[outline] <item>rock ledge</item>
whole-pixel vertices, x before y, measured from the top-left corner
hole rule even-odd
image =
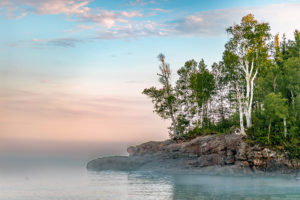
[[[277,153],[269,149],[258,146],[250,146],[246,143],[244,138],[235,132],[225,135],[217,135],[199,136],[187,142],[181,142],[173,140],[168,140],[160,142],[148,142],[136,146],[132,146],[127,149],[129,156],[117,156],[100,158],[90,161],[87,165],[87,170],[123,170],[127,171],[140,170],[150,170],[164,172],[215,174],[247,174],[251,173],[260,174],[296,174],[300,167],[300,163],[295,160],[289,160],[287,155]]]

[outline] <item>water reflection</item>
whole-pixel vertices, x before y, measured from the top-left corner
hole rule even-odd
[[[175,176],[174,181],[173,199],[232,199],[300,199],[300,184],[293,179],[274,178],[268,177],[259,178],[257,177],[233,177],[211,176]]]
[[[171,199],[175,200],[190,199],[250,199],[300,199],[300,183],[293,179],[285,178],[263,177],[264,178],[252,177],[234,177],[212,176],[198,176],[177,175],[173,176],[150,172],[135,172],[131,173],[119,172],[101,172],[92,174],[99,178],[93,183],[95,184],[104,185],[104,182],[111,183],[106,186],[108,190],[113,186],[115,191],[122,191],[122,186],[126,186],[119,195],[120,199]]]
[[[90,172],[85,169],[83,161],[77,162],[56,161],[42,158],[41,163],[37,162],[27,162],[26,166],[20,162],[7,162],[7,160],[0,159],[0,200],[22,200],[26,199],[35,200],[127,200],[173,200],[218,199],[222,200],[241,199],[300,199],[300,181],[296,181],[295,179],[267,177],[258,178],[248,177],[234,177],[187,175],[167,175],[159,173],[147,172],[118,172],[114,171]]]

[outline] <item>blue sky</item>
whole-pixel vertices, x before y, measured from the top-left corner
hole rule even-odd
[[[191,58],[199,61],[202,57],[208,65],[221,59],[224,45],[228,38],[225,31],[226,27],[239,22],[242,16],[252,12],[259,21],[269,22],[273,33],[285,34],[292,40],[293,31],[300,28],[300,0],[254,0],[250,1],[234,0],[216,0],[212,1],[192,0],[113,0],[109,1],[99,0],[0,0],[0,21],[2,28],[0,34],[0,97],[0,110],[3,114],[0,118],[0,137],[6,138],[37,139],[64,139],[114,141],[113,134],[122,130],[120,140],[138,140],[167,138],[167,121],[162,121],[152,113],[151,101],[141,95],[142,89],[156,84],[158,63],[156,57],[158,53],[163,52],[174,73],[173,80],[177,77],[175,71]],[[60,127],[63,122],[67,125],[78,124],[78,129]],[[113,127],[113,123],[118,123],[121,127]],[[37,120],[39,124],[30,123]],[[85,136],[80,133],[87,132]]]

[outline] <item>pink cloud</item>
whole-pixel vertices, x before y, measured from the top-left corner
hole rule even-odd
[[[136,11],[129,12],[123,11],[124,12],[120,12],[120,16],[121,15],[127,18],[138,17],[142,17],[143,16],[140,12]]]
[[[120,12],[116,11],[110,11],[98,8],[91,8],[87,6],[92,0],[4,0],[0,2],[0,9],[2,8],[6,16],[10,18],[20,18],[25,16],[29,13],[33,13],[41,15],[55,15],[62,14],[66,15],[70,17],[76,17],[75,19],[82,21],[91,22],[95,23],[106,28],[111,28],[115,26],[119,23],[126,23],[130,22],[125,18],[141,17],[143,16],[140,12],[136,11],[129,11],[131,12],[123,11]]]
[[[83,1],[79,0],[75,1],[55,0],[51,0],[53,1],[44,1],[37,4],[36,5],[36,1],[32,1],[31,5],[37,8],[37,13],[42,14],[64,14],[68,15],[79,14],[83,14],[90,11],[90,8],[85,6],[91,1],[87,0]]]
[[[79,17],[82,19],[82,20],[96,23],[103,26],[107,28],[110,28],[116,25],[117,22],[128,22],[120,18],[115,12],[111,11],[102,10],[98,9],[98,12],[93,12],[95,13],[89,12],[85,13]]]
[[[64,14],[68,15],[79,14],[83,14],[90,11],[90,8],[86,5],[91,1],[89,0],[2,0],[0,3],[0,8],[4,8],[6,16],[10,17],[11,18],[16,15],[18,16],[16,17],[24,16],[31,12],[43,15],[46,14]],[[26,8],[25,8],[21,6],[26,6]]]

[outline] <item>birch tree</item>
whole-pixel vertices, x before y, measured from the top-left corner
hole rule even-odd
[[[227,65],[231,61],[230,67],[231,71],[235,73],[237,79],[233,80],[233,84],[236,91],[236,97],[238,104],[240,116],[240,124],[242,133],[244,134],[244,130],[243,117],[246,116],[246,125],[249,129],[252,125],[252,115],[253,97],[255,85],[255,80],[258,76],[259,70],[268,56],[268,52],[267,43],[270,37],[270,26],[266,23],[259,23],[255,20],[253,15],[250,14],[243,17],[241,23],[230,27],[226,30],[231,37],[229,41],[225,46],[225,54],[227,61]]]

